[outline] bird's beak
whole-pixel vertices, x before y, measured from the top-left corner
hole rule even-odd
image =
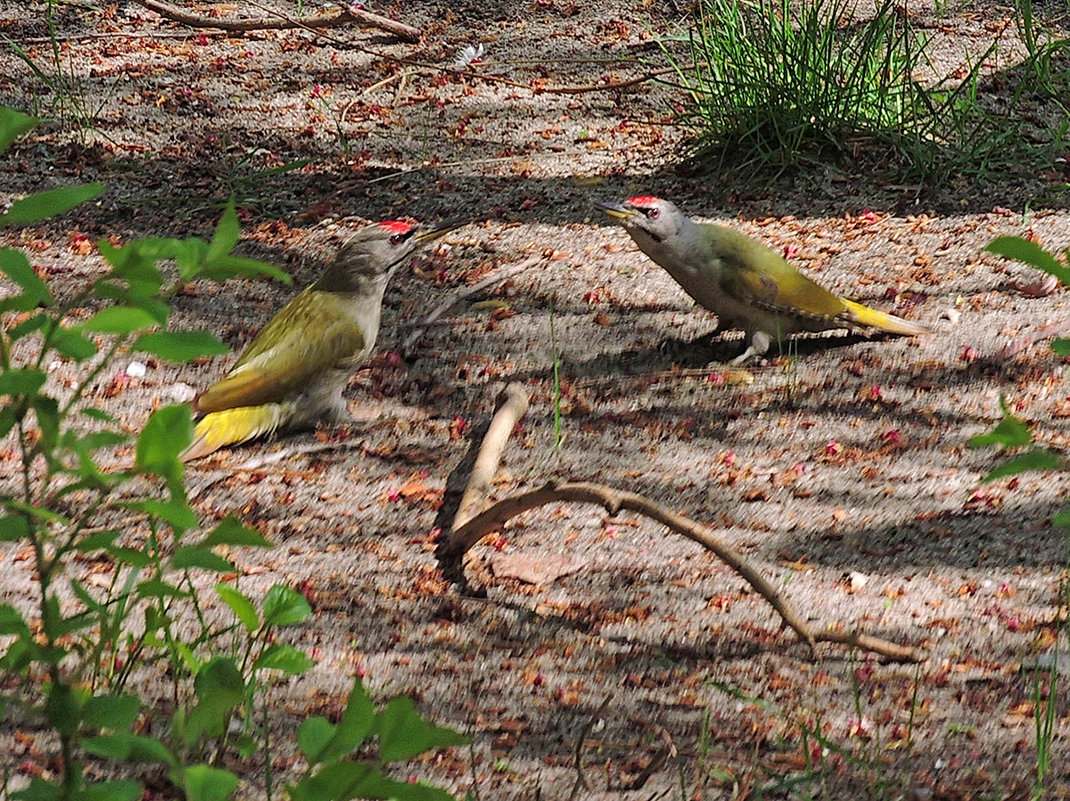
[[[421,245],[439,238],[447,233],[465,225],[467,221],[461,220],[449,220],[433,228],[417,232],[414,237],[415,241]]]
[[[618,203],[598,203],[597,206],[603,210],[609,217],[622,222],[630,218],[635,212]]]

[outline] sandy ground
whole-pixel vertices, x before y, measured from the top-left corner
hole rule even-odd
[[[910,188],[832,172],[772,186],[743,187],[675,172],[683,133],[665,124],[678,97],[653,83],[622,92],[557,95],[438,74],[375,57],[361,48],[446,66],[463,44],[485,44],[484,71],[557,87],[631,76],[644,68],[613,59],[660,61],[655,37],[679,28],[672,4],[416,3],[381,9],[427,31],[420,47],[361,30],[334,30],[332,43],[297,30],[233,37],[188,31],[130,3],[61,7],[58,28],[96,119],[86,145],[52,125],[6,154],[0,197],[98,177],[110,190],[101,199],[49,224],[4,233],[64,295],[103,268],[83,237],[206,234],[229,193],[240,201],[248,254],[284,264],[304,285],[355,222],[341,216],[473,219],[392,282],[376,361],[349,388],[356,426],[243,447],[189,467],[190,490],[206,522],[233,512],[278,543],[274,551],[238,553],[242,590],[256,595],[279,581],[301,588],[316,609],[311,623],[288,634],[317,660],[309,674],[276,691],[280,730],[292,729],[305,715],[338,709],[356,671],[380,698],[410,693],[433,720],[471,735],[474,745],[414,763],[411,773],[483,799],[736,798],[765,785],[768,797],[1026,798],[1035,760],[1031,660],[1051,651],[1067,536],[1048,522],[1066,497],[1066,482],[1044,473],[979,485],[999,456],[965,443],[995,423],[1003,394],[1044,444],[1070,450],[1070,373],[1043,343],[997,358],[1000,349],[1067,317],[1066,293],[1031,299],[1010,287],[1027,274],[980,251],[995,235],[1030,233],[1051,249],[1070,243],[1067,216],[1048,178]],[[929,323],[937,333],[914,340],[813,336],[754,370],[752,384],[723,383],[696,369],[739,352],[736,334],[693,343],[715,325],[593,205],[641,193],[665,195],[696,216],[739,224],[841,294]],[[530,514],[475,551],[463,575],[436,554],[437,530],[448,526],[497,391],[509,380],[523,381],[533,405],[506,452],[497,494],[567,478],[627,488],[707,524],[761,567],[816,626],[844,624],[927,649],[921,667],[891,665],[829,645],[814,663],[758,596],[696,546],[635,517],[574,505]],[[237,351],[295,291],[279,284],[236,281],[192,288],[176,300],[175,325],[212,329]],[[201,388],[223,373],[232,356],[180,369],[151,362],[145,378],[126,378],[127,355],[101,382],[98,400],[136,431],[154,403],[170,402],[177,382]],[[987,45],[1009,11],[979,2],[942,18],[915,11],[945,59]],[[395,352],[407,329],[457,287],[540,253],[539,265],[462,305],[404,361]],[[769,786],[770,776],[804,769],[795,721],[805,721],[866,764],[827,752],[823,777]],[[0,29],[45,59],[43,2],[0,11]],[[0,61],[0,103],[50,102],[26,67],[9,54]],[[25,606],[35,598],[24,550],[2,545],[3,600]],[[1052,798],[1068,795],[1070,712],[1061,692]],[[516,567],[557,565],[564,556],[573,572],[539,585],[508,576]],[[562,382],[563,444],[555,450],[551,372],[556,348]],[[5,733],[13,766],[41,754]],[[1012,27],[993,70],[1014,65]],[[668,742],[672,753],[640,783],[637,777]],[[305,168],[262,177],[256,173],[303,158]],[[286,773],[298,756],[282,747],[276,763]],[[767,708],[730,695],[724,687],[765,700]],[[251,772],[240,797],[261,794]],[[579,742],[587,786],[576,785]],[[316,449],[320,439],[342,436],[338,448]],[[56,382],[73,369],[57,363]]]

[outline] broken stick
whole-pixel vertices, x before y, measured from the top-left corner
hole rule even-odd
[[[419,29],[361,9],[350,7],[338,13],[324,13],[298,19],[292,19],[278,12],[272,12],[272,18],[215,18],[189,12],[160,0],[135,0],[142,6],[171,20],[194,28],[215,28],[220,30],[245,32],[258,30],[303,28],[314,29],[337,27],[356,22],[388,32],[408,41],[418,42],[422,36]]]
[[[925,658],[924,652],[855,630],[836,628],[814,631],[794,608],[760,571],[703,525],[671,511],[636,493],[618,491],[608,486],[585,482],[549,483],[539,489],[510,496],[477,513],[472,513],[482,506],[508,437],[527,407],[528,397],[522,387],[515,383],[508,386],[481,446],[477,460],[443,550],[443,556],[459,559],[480,540],[523,512],[551,503],[580,502],[601,505],[612,516],[625,509],[639,513],[690,539],[710,551],[733,570],[770,604],[784,622],[815,654],[817,642],[834,642],[873,652],[897,662],[920,662]]]
[[[520,383],[514,382],[508,385],[498,397],[498,408],[483,439],[477,457],[453,522],[454,531],[483,510],[491,483],[500,463],[505,445],[517,423],[525,415],[529,402],[528,394]]]

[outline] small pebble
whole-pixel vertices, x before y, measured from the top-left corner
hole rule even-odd
[[[147,371],[147,368],[145,364],[138,361],[131,361],[125,369],[126,375],[132,378],[141,378],[145,376]]]
[[[185,403],[193,400],[196,395],[196,391],[194,387],[182,382],[177,382],[171,386],[168,394],[172,400],[181,403]]]

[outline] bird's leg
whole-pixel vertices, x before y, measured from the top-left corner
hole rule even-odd
[[[729,365],[734,366],[739,366],[745,363],[753,357],[759,357],[764,355],[768,350],[772,343],[772,337],[766,332],[761,330],[757,330],[750,333],[749,344],[742,354],[729,361]]]

